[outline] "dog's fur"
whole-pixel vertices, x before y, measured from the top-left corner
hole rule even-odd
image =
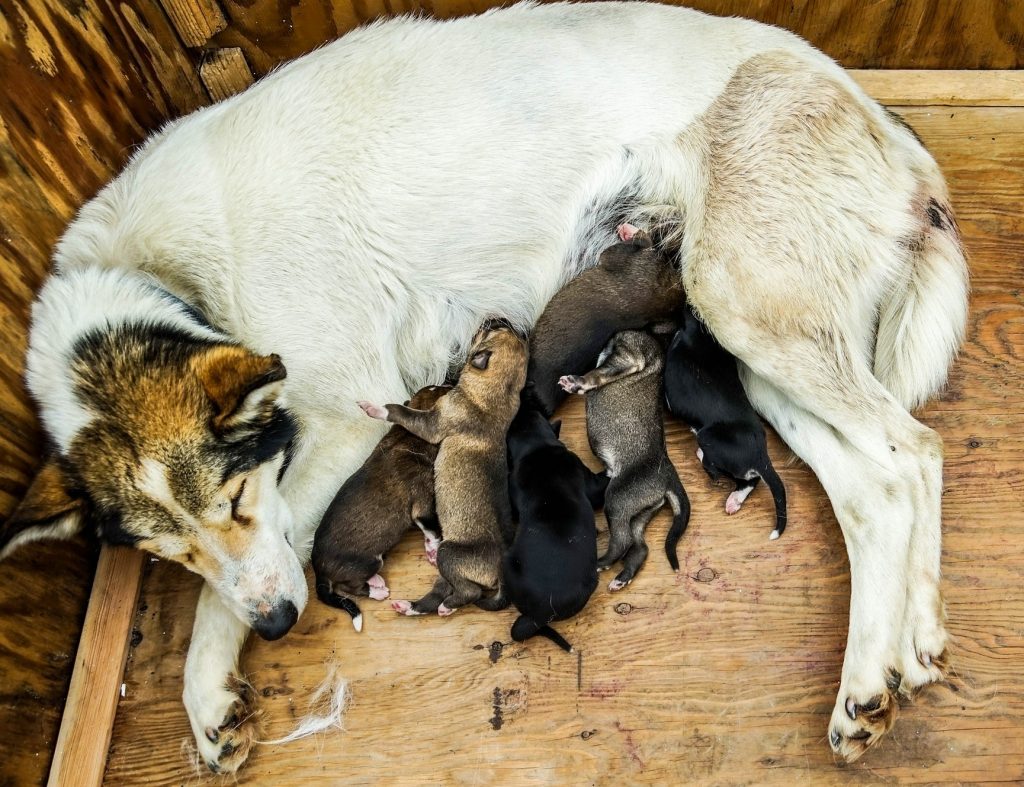
[[[527,399],[549,416],[567,395],[558,384],[559,377],[568,374],[580,374],[592,368],[601,350],[616,332],[642,328],[649,323],[669,317],[683,303],[684,293],[672,257],[666,250],[655,248],[650,235],[628,225],[621,225],[617,230],[621,241],[602,252],[597,265],[572,280],[551,299],[535,325],[530,340],[530,361],[527,378]]]
[[[317,595],[323,602],[349,612],[357,632],[363,626],[359,606],[348,596],[368,596],[379,601],[388,598],[389,592],[380,572],[384,555],[394,547],[411,526],[416,525],[423,531],[428,559],[436,565],[436,553],[441,533],[435,511],[433,466],[438,452],[437,446],[418,437],[399,426],[394,426],[378,444],[363,465],[343,485],[328,508],[315,535],[311,558],[315,573]],[[450,386],[428,386],[417,392],[406,404],[413,409],[428,410],[449,390]]]
[[[526,342],[507,327],[487,327],[478,334],[455,386],[430,409],[416,409],[391,403],[382,407],[361,400],[360,405],[369,416],[398,424],[417,437],[440,447],[434,465],[436,512],[444,537],[436,552],[439,575],[432,590],[416,602],[397,600],[391,605],[397,611],[410,616],[436,612],[443,617],[472,602],[485,609],[501,609],[508,605],[501,587],[501,559],[505,546],[515,537],[508,495],[507,430],[519,407],[520,396],[525,380],[528,352]]]
[[[668,456],[665,440],[662,374],[664,367],[664,351],[658,340],[645,331],[623,331],[613,336],[601,354],[596,368],[581,376],[565,375],[558,382],[567,393],[586,394],[586,417],[588,438],[593,451],[604,463],[610,480],[606,493],[605,511],[609,529],[609,541],[605,554],[598,559],[598,568],[605,569],[621,559],[624,567],[608,586],[613,592],[630,584],[649,554],[643,533],[652,517],[667,503],[674,515],[665,542],[666,555],[673,570],[679,571],[676,547],[689,521],[690,503],[674,466]]]
[[[769,539],[777,539],[785,530],[787,519],[786,490],[770,460],[763,426],[748,399],[740,381],[735,358],[722,348],[688,306],[678,311],[679,330],[675,334],[666,353],[664,383],[666,401],[670,412],[688,424],[695,434],[699,446],[697,455],[708,475],[717,482],[723,474],[734,480],[736,488],[728,497],[725,510],[730,514],[737,512],[758,481],[763,479],[773,495],[776,512],[775,525]]]
[[[568,652],[573,648],[549,624],[575,615],[583,609],[598,584],[597,545],[594,509],[602,506],[609,479],[606,473],[594,473],[558,439],[560,422],[550,423],[540,410],[525,405],[509,427],[507,442],[509,455],[509,494],[516,526],[516,537],[502,560],[505,594],[521,614],[511,628],[514,641],[523,641],[535,635],[546,636]]]
[[[27,380],[54,450],[23,502],[0,530],[0,549],[88,528],[189,564],[206,575],[184,674],[184,701],[202,758],[221,771],[234,771],[249,754],[258,728],[250,716],[239,717],[238,654],[257,612],[306,600],[300,567],[324,509],[385,431],[350,403],[358,396],[401,402],[423,385],[440,382],[485,317],[500,313],[527,330],[559,287],[612,241],[615,222],[652,215],[683,220],[678,267],[690,301],[720,343],[743,363],[741,378],[754,406],[819,476],[829,494],[850,551],[852,590],[849,638],[828,740],[848,760],[859,755],[893,724],[899,694],[939,679],[946,638],[939,588],[942,440],[907,413],[941,387],[965,329],[968,287],[965,261],[943,178],[930,154],[832,61],[784,30],[652,3],[528,4],[449,22],[407,18],[370,25],[278,70],[242,94],[169,125],[137,152],[123,173],[83,207],[54,251],[55,270],[33,309]],[[279,434],[285,411],[298,426],[289,469],[274,485],[285,450],[249,454],[260,483],[246,484],[252,528],[228,518],[237,474],[218,487],[235,444],[215,433],[217,415],[232,419],[229,391],[243,392],[241,414],[266,419]],[[277,366],[264,359],[277,352],[289,377],[250,389]],[[101,396],[83,358],[104,356]],[[223,580],[262,574],[258,595]],[[181,460],[197,471],[173,479],[161,469]],[[213,358],[214,349],[224,364],[192,368],[185,358]],[[94,457],[115,473],[92,472]]]

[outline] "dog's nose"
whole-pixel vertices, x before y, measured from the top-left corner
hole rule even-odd
[[[276,640],[282,637],[292,628],[298,617],[297,607],[290,601],[286,601],[273,608],[268,614],[257,616],[254,620],[252,627],[263,639],[270,641]]]

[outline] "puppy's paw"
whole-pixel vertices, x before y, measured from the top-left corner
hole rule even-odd
[[[703,461],[704,453],[702,449],[698,447],[697,451],[696,449],[696,454],[698,461]]]
[[[438,616],[445,617],[452,615],[456,610],[452,608],[447,607],[443,602],[437,609]]]
[[[441,542],[440,539],[430,535],[424,535],[424,547],[427,559],[431,566],[437,566],[438,549]]]
[[[616,233],[622,242],[631,242],[635,236],[639,231],[637,227],[628,223],[623,223],[617,227]]]
[[[405,600],[396,600],[391,603],[391,606],[394,611],[405,616],[415,616],[423,614],[423,613],[414,610],[412,602]]]
[[[389,590],[386,585],[385,580],[378,573],[367,580],[367,584],[369,589],[368,594],[371,599],[376,600],[384,600],[388,598],[390,594]]]
[[[237,676],[231,675],[226,678],[226,685],[207,699],[210,705],[196,711],[210,721],[197,731],[196,740],[198,750],[210,771],[220,774],[235,773],[247,759],[254,744],[259,738],[260,718],[254,702],[254,695],[251,685]],[[192,719],[194,730],[201,718]],[[215,705],[224,706],[218,709]]]
[[[560,378],[558,382],[561,388],[568,393],[575,393],[584,394],[586,389],[581,377],[574,375],[565,375]]]
[[[608,586],[609,591],[614,592],[618,591],[626,587],[629,583],[616,578],[611,581]]]
[[[728,497],[725,506],[725,510],[727,514],[735,514],[741,509],[744,498],[739,492],[733,492]]]
[[[370,417],[380,420],[387,420],[388,416],[387,408],[382,406],[376,405],[364,400],[361,400],[357,402],[361,409]]]

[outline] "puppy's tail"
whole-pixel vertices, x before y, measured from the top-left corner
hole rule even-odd
[[[357,632],[361,632],[363,620],[360,608],[352,599],[334,592],[329,583],[325,582],[317,582],[316,589],[318,598],[324,603],[328,605],[342,610],[346,612],[351,616],[353,625]]]
[[[565,651],[570,653],[574,652],[572,646],[557,632],[548,625],[540,625],[523,614],[513,624],[511,631],[512,638],[519,643],[535,636],[542,636],[553,642]]]
[[[761,477],[765,482],[772,494],[774,501],[776,513],[776,522],[775,527],[770,536],[770,540],[775,540],[784,532],[787,522],[787,504],[785,486],[770,462],[768,462],[765,467],[760,470]]]
[[[674,572],[679,572],[679,563],[677,555],[677,544],[687,528],[691,511],[688,497],[677,475],[673,470],[671,488],[667,491],[666,497],[673,512],[673,520],[665,540],[665,550],[668,561]]]

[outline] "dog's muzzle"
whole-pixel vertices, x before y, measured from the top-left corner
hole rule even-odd
[[[269,613],[255,617],[251,625],[258,635],[268,641],[276,640],[284,636],[294,625],[298,617],[298,611],[293,601],[287,600],[271,609]]]

